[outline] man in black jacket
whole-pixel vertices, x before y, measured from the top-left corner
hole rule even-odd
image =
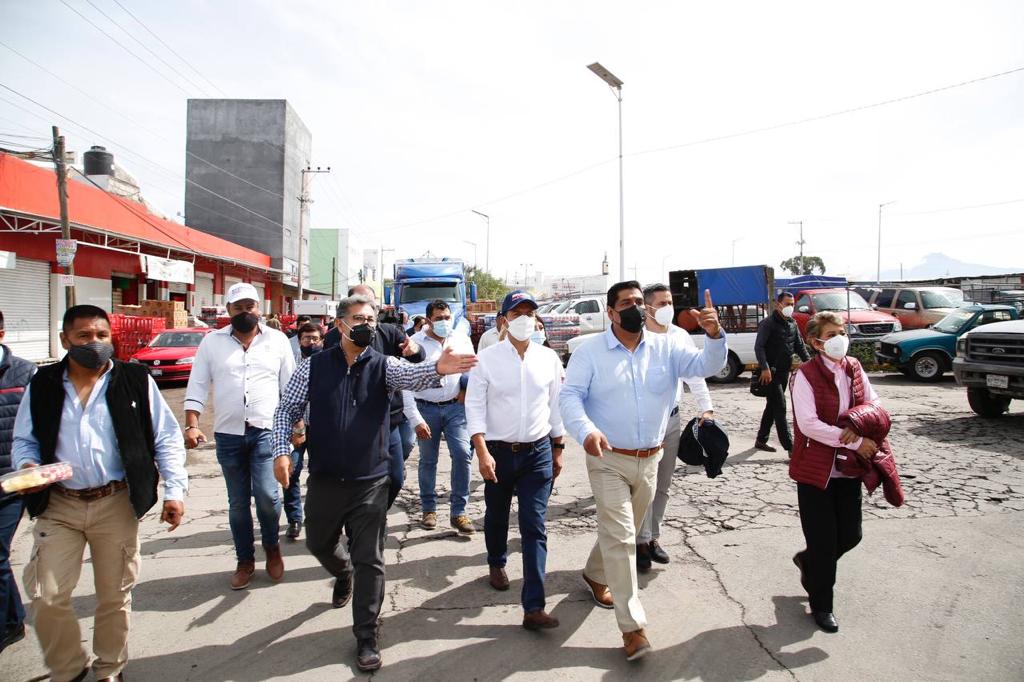
[[[377,624],[384,595],[384,548],[389,480],[390,393],[401,389],[418,390],[440,384],[441,375],[468,372],[477,361],[473,355],[456,355],[447,350],[437,362],[413,364],[381,354],[370,347],[377,328],[377,306],[365,296],[351,296],[338,303],[338,318],[343,331],[341,345],[319,353],[300,363],[284,390],[274,416],[273,442],[275,477],[286,486],[292,465],[291,444],[292,427],[309,407],[306,513],[306,547],[335,579],[331,605],[339,609],[353,599],[353,630],[358,643],[357,664],[361,671],[377,670],[382,664],[377,638]],[[350,541],[340,540],[343,528]]]
[[[755,449],[775,453],[776,448],[766,444],[774,421],[779,442],[787,452],[792,452],[793,445],[787,415],[785,392],[788,386],[793,354],[798,355],[803,362],[810,359],[796,323],[793,319],[794,296],[787,292],[780,292],[777,297],[773,312],[759,323],[755,346],[755,354],[759,365],[761,384],[769,384],[766,404],[755,440]]]
[[[0,628],[0,651],[25,637],[24,621],[25,612],[9,561],[11,545],[23,511],[23,499],[18,495],[0,493]],[[5,337],[4,316],[0,310],[0,476],[12,472],[11,452],[14,423],[25,389],[37,369],[35,364],[13,355],[12,351],[2,343]]]
[[[389,443],[390,463],[390,484],[387,508],[391,507],[404,484],[405,474],[405,461],[409,456],[415,441],[415,436],[404,414],[404,406],[402,392],[396,392],[391,398]],[[404,329],[399,325],[384,323],[378,323],[370,347],[383,355],[402,358],[414,363],[422,362],[425,358],[424,352],[415,341],[407,337]],[[342,337],[340,329],[342,316],[339,312],[335,325],[325,336],[323,345],[324,351],[338,346]],[[349,288],[348,297],[356,295],[367,298],[373,305],[377,306],[374,289],[367,285],[361,284]]]

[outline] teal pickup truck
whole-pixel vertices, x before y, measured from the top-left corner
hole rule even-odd
[[[953,359],[956,355],[956,341],[967,331],[991,323],[1018,319],[1019,315],[1015,307],[1006,305],[991,305],[973,304],[958,308],[927,329],[910,330],[888,334],[875,343],[875,356],[880,364],[890,364],[915,380],[929,382],[939,380],[944,373],[951,370]]]

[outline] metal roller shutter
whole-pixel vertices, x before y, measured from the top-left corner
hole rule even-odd
[[[4,313],[6,334],[4,342],[14,354],[25,359],[35,361],[47,359],[50,355],[50,266],[49,262],[17,258],[15,269],[0,269],[0,309]]]
[[[195,283],[196,299],[196,310],[192,312],[196,315],[200,314],[200,309],[204,306],[214,306],[214,282],[213,277],[204,277],[200,273],[196,273]]]

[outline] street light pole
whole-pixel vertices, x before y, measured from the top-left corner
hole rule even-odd
[[[877,247],[876,280],[876,284],[880,284],[880,269],[881,247],[882,223],[882,208],[895,202],[895,200],[891,201],[879,204],[878,211],[878,234]]]
[[[490,218],[487,214],[471,209],[472,212],[484,218],[485,218],[487,227],[487,238],[485,255],[486,261],[485,269],[489,272],[489,261],[490,239]]]
[[[735,266],[735,247],[737,242],[742,240],[742,238],[739,238],[732,240],[732,265]]]
[[[467,244],[473,246],[474,250],[474,269],[478,271],[477,247],[477,243],[467,240],[462,240]]]
[[[609,85],[618,102],[618,142],[619,152],[618,156],[619,166],[619,206],[620,268],[620,281],[625,280],[624,211],[623,151],[622,102],[622,87],[624,82],[615,76],[599,63],[595,62],[587,67],[600,78]]]
[[[804,242],[803,235],[803,221],[789,221],[789,225],[799,225],[800,238],[798,242],[797,242],[800,248],[799,256],[800,266],[800,270],[799,274],[801,275],[805,274],[805,265],[803,253]]]

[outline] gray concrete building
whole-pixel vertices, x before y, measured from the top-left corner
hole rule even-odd
[[[311,161],[311,134],[292,107],[282,100],[189,99],[187,113],[185,222],[190,226],[269,255],[274,266],[293,276],[297,272],[298,240],[302,171]],[[308,274],[309,228],[307,223],[303,260]]]

